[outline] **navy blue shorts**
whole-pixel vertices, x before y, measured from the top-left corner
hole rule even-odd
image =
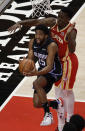
[[[49,91],[50,91],[54,83],[61,79],[62,75],[58,75],[55,77],[51,75],[53,74],[48,73],[45,75],[38,76],[38,78],[42,76],[46,78],[47,80],[47,85],[44,87],[43,88],[47,94]],[[34,93],[37,93],[35,89]]]

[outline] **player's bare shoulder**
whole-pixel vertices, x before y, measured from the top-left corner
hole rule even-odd
[[[50,51],[57,52],[58,50],[58,48],[57,43],[53,42],[52,41],[48,47],[48,51]]]
[[[56,18],[54,17],[48,17],[50,18],[46,18],[45,21],[47,24],[47,26],[50,26],[52,28],[56,23]]]

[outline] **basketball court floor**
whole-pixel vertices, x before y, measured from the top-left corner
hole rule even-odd
[[[43,110],[41,109],[34,109],[32,101],[33,91],[32,87],[32,83],[36,77],[25,77],[17,87],[14,95],[10,101],[8,103],[3,109],[0,114],[0,129],[3,131],[34,131],[32,130],[41,131],[54,131],[57,126],[57,117],[55,109],[50,111],[53,113],[54,119],[54,123],[50,126],[44,127],[40,127],[40,123],[43,117]],[[77,113],[81,115],[85,118],[85,81],[85,5],[84,8],[80,14],[79,14],[75,20],[76,24],[76,27],[78,31],[77,38],[77,44],[76,53],[78,57],[79,61],[79,67],[77,75],[76,80],[74,87],[75,101],[76,99],[75,106],[75,113]],[[55,96],[54,87],[53,88],[48,95],[48,98],[52,99],[56,97]]]

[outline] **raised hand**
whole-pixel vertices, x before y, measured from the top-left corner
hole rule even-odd
[[[14,34],[17,28],[21,29],[22,26],[21,26],[19,22],[17,23],[10,27],[9,26],[8,30],[11,34],[13,32]]]

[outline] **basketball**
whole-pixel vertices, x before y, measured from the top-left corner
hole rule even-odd
[[[27,73],[33,70],[35,66],[35,64],[33,60],[27,58],[23,58],[25,59],[19,61],[19,69],[20,73],[26,72]]]

